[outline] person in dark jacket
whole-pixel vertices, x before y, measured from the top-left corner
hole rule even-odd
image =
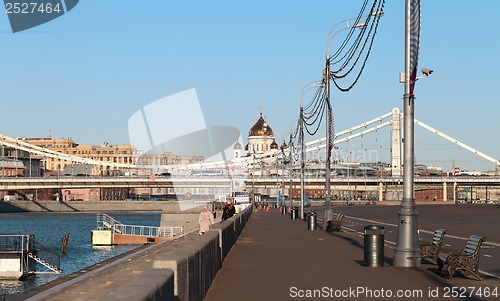
[[[231,217],[235,214],[235,208],[233,204],[231,199],[228,199],[226,204],[223,210],[222,217],[221,217],[223,221],[224,221]]]

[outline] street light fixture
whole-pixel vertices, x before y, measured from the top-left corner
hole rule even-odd
[[[304,211],[305,189],[305,166],[306,162],[305,153],[306,155],[305,148],[304,134],[303,121],[303,98],[306,92],[315,88],[321,87],[325,87],[325,84],[320,81],[313,81],[306,84],[303,88],[301,92],[300,99],[300,114],[299,118],[300,126],[300,147],[301,151],[300,162],[300,201],[301,207],[300,214],[300,218],[304,220]]]
[[[300,115],[293,118],[291,123],[289,133],[290,135],[288,148],[289,150],[289,159],[290,169],[289,173],[290,179],[289,197],[290,201],[290,208],[292,207],[293,201],[293,156],[293,152],[295,147],[293,147],[293,141],[292,136],[294,132],[294,123],[296,126],[296,122],[300,122],[300,118],[301,116]],[[282,138],[283,138],[283,144],[285,144],[285,140],[284,137],[286,133],[285,131],[285,133]],[[285,202],[284,203],[286,206]]]
[[[285,195],[284,191],[285,189],[284,179],[285,167],[284,169],[285,161],[285,150],[289,148],[288,147],[285,141],[285,139],[283,139],[283,142],[281,146],[282,157],[281,164],[281,171],[282,169],[281,178],[281,199],[283,202],[284,205]]]
[[[355,28],[362,28],[367,26],[367,23],[365,22],[360,22],[350,25],[348,24],[350,23],[346,22],[346,27],[340,29],[330,36],[331,31],[332,32],[331,30],[328,37],[327,48],[327,54],[329,57],[330,51],[330,47],[334,37],[341,32],[348,29]],[[340,24],[344,22],[339,23]],[[337,23],[336,27],[338,25]],[[348,19],[351,20],[353,19]]]
[[[329,53],[331,41],[332,41],[333,37],[341,31],[346,29],[366,26],[366,22],[359,22],[355,24],[352,25],[348,24],[352,21],[359,20],[367,20],[369,17],[374,16],[383,16],[384,12],[380,10],[374,12],[370,14],[359,17],[351,18],[340,21],[331,28],[328,34],[327,51],[327,53]],[[332,36],[332,33],[335,29],[336,27],[344,23],[346,24],[345,28],[338,31],[334,34]]]
[[[330,29],[327,40],[326,59],[326,66],[324,70],[324,78],[326,101],[325,100],[326,122],[326,148],[325,171],[326,175],[325,182],[325,210],[323,226],[323,230],[326,230],[327,222],[332,219],[331,196],[330,178],[331,176],[330,156],[333,145],[330,145],[330,139],[335,137],[330,137],[331,118],[330,105],[330,46],[335,36],[345,30],[353,28],[362,28],[367,26],[366,22],[360,22],[350,25],[348,21],[357,20],[365,20],[371,16],[378,15],[383,15],[383,11],[376,11],[374,13],[357,18],[352,18],[341,21]],[[337,26],[344,23],[345,23],[346,27],[340,29],[333,34],[331,34]]]

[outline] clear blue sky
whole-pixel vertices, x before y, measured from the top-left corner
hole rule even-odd
[[[240,129],[245,140],[249,129],[257,119],[261,104],[279,143],[299,111],[299,97],[302,87],[308,82],[320,79],[324,63],[327,33],[339,21],[356,16],[363,1],[358,0],[248,1],[153,1],[83,0],[66,15],[38,27],[13,35],[6,14],[0,14],[0,73],[1,133],[12,137],[47,137],[72,137],[77,143],[98,145],[105,141],[114,144],[128,144],[127,121],[133,113],[155,100],[191,88],[196,89],[208,125],[226,125]],[[416,118],[500,160],[500,141],[497,134],[499,107],[497,87],[497,75],[500,64],[499,28],[497,21],[500,1],[488,0],[477,2],[442,0],[438,1],[422,0],[422,28],[419,66],[434,69],[436,74],[416,84]],[[337,130],[343,130],[402,106],[403,86],[399,83],[398,74],[404,69],[404,1],[388,0],[368,64],[358,85],[349,94],[333,90],[332,98]],[[439,166],[449,170],[453,163],[461,168],[485,170],[495,168],[492,164],[418,128],[416,132],[416,156],[418,163]],[[390,134],[387,129],[338,146],[353,151],[366,148],[380,149],[380,160],[389,160]]]

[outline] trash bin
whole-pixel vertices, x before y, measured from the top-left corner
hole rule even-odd
[[[368,225],[364,227],[364,265],[371,267],[382,267],[384,263],[384,227],[380,225]]]
[[[286,209],[286,205],[282,205],[281,208],[282,208],[281,212],[284,216],[285,215],[287,214]]]
[[[308,213],[308,230],[314,231],[316,228],[317,213],[313,210]]]
[[[297,219],[298,217],[298,207],[291,207],[290,216],[291,214],[291,219]]]

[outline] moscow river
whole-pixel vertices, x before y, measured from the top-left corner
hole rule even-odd
[[[0,295],[24,292],[58,278],[78,271],[133,249],[138,246],[120,246],[101,248],[93,248],[91,242],[91,230],[96,229],[97,224],[96,213],[30,213],[0,213],[0,234],[34,234],[36,240],[60,253],[63,235],[67,233],[69,237],[65,256],[61,257],[61,263],[62,275],[37,275],[21,281],[0,280]],[[113,212],[108,214],[123,224],[149,226],[160,226],[161,212]],[[38,272],[45,269],[41,266],[37,266]]]

